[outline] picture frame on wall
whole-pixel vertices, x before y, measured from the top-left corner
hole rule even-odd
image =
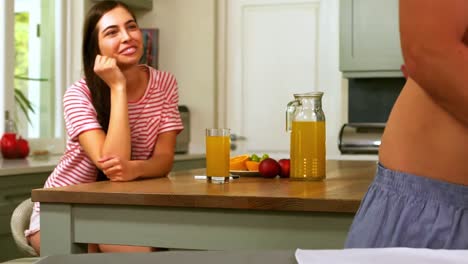
[[[158,69],[158,64],[159,42],[159,29],[155,28],[142,28],[141,31],[142,31],[143,51],[143,55],[140,60],[141,65],[142,64],[146,64],[156,69]]]

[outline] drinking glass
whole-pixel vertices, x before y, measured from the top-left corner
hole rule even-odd
[[[228,181],[230,175],[229,170],[230,148],[230,129],[224,128],[210,128],[206,130],[206,174],[208,181],[215,183],[224,183]]]

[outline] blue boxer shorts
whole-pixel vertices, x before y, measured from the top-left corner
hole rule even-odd
[[[348,235],[345,247],[352,248],[410,247],[415,248],[448,249],[468,249],[468,186],[459,185],[428,178],[390,170],[379,164],[375,178],[367,192],[354,219]]]

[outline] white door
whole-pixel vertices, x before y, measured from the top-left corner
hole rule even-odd
[[[335,81],[338,92],[341,84],[338,68],[338,5],[336,0],[230,0],[226,2],[225,86],[224,101],[220,99],[220,109],[224,110],[225,116],[224,124],[231,129],[233,133],[246,139],[232,143],[237,145],[235,153],[266,153],[283,156],[287,156],[289,152],[289,134],[285,130],[285,110],[287,103],[293,99],[293,94],[320,90],[325,92],[324,102],[326,105],[327,96],[331,96],[328,86]],[[323,107],[328,118],[326,106]]]

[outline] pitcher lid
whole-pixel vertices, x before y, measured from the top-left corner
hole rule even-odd
[[[324,92],[318,91],[312,91],[314,92],[301,93],[293,94],[293,95],[295,98],[300,97],[314,97],[323,96]]]

